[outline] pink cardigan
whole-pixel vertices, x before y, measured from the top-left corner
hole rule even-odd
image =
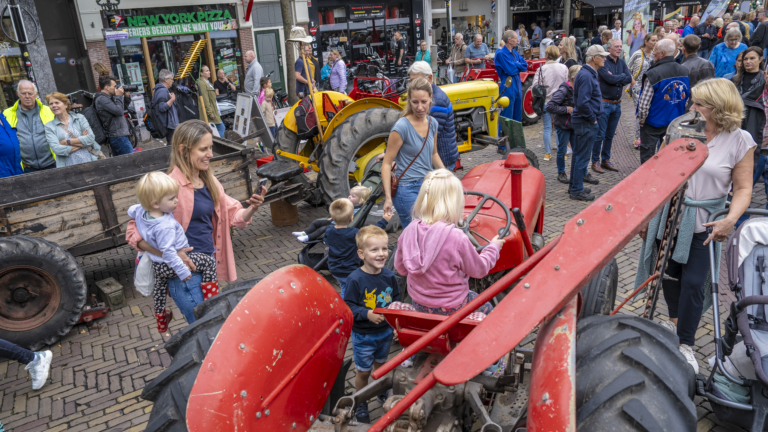
[[[213,243],[216,249],[215,257],[217,264],[217,275],[219,279],[231,282],[237,279],[235,260],[229,228],[233,226],[243,230],[250,222],[243,219],[244,209],[240,202],[228,196],[219,182],[214,178],[219,190],[219,203],[215,209],[212,221],[214,226],[213,235]],[[190,182],[179,168],[175,167],[170,176],[179,183],[178,204],[173,216],[181,225],[185,232],[190,222],[194,207],[194,185]],[[134,221],[130,221],[127,227],[126,240],[133,248],[140,250],[137,243],[143,239],[139,234]]]

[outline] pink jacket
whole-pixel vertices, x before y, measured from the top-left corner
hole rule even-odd
[[[415,302],[430,308],[451,308],[459,306],[468,294],[468,278],[481,278],[487,275],[498,259],[500,248],[497,243],[492,243],[479,254],[465,234],[453,225],[443,222],[439,222],[429,225],[420,220],[414,220],[403,232],[398,240],[398,247],[395,257],[395,267],[400,274],[408,277],[408,292]]]
[[[242,215],[245,210],[240,202],[228,196],[219,182],[214,178],[219,190],[219,204],[215,209],[212,221],[214,225],[214,233],[213,243],[216,249],[215,257],[217,264],[217,275],[219,279],[231,282],[237,278],[234,254],[229,230],[231,226],[241,229],[245,228],[250,222],[244,220]],[[194,186],[177,166],[169,175],[180,184],[178,196],[179,201],[173,216],[181,225],[186,233],[194,208]],[[137,244],[142,238],[136,229],[135,220],[128,223],[126,234],[126,242],[136,249],[140,250]]]

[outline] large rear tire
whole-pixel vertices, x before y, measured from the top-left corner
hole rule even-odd
[[[367,143],[374,139],[388,136],[400,116],[400,110],[388,108],[372,108],[352,114],[338,126],[334,130],[324,145],[323,151],[319,158],[319,169],[318,184],[325,199],[329,202],[341,198],[348,197],[350,190],[349,174],[351,165],[360,149]]]
[[[523,102],[522,105],[522,122],[523,126],[531,125],[537,123],[541,117],[533,111],[532,103],[533,99],[531,88],[533,84],[533,76],[530,76],[530,79],[527,79],[522,85]]]
[[[695,387],[695,378],[693,370],[678,350],[679,341],[677,336],[655,323],[646,319],[623,315],[595,316],[579,321],[577,329],[576,356],[576,413],[578,430],[591,432],[610,431],[660,431],[679,432],[696,430],[697,416],[693,399]]]
[[[618,266],[616,260],[612,259],[581,291],[582,295],[582,306],[580,311],[579,318],[582,319],[596,315],[609,315],[613,310],[617,293],[618,273]]]
[[[0,239],[0,338],[35,351],[46,345],[51,345],[67,334],[79,319],[87,296],[87,286],[84,274],[71,254],[57,244],[38,238],[23,236],[15,236]]]

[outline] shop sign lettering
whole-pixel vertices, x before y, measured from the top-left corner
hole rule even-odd
[[[129,27],[140,27],[164,25],[179,24],[189,24],[210,23],[218,21],[232,20],[232,16],[228,10],[215,10],[211,11],[153,15],[139,16],[129,16],[125,18]]]
[[[238,28],[236,20],[221,21],[187,24],[150,26],[129,28],[127,29],[131,38],[148,37],[188,34],[201,33],[214,31],[233,30]]]

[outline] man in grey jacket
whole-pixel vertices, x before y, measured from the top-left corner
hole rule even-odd
[[[124,116],[124,90],[122,87],[118,88],[116,82],[116,78],[112,76],[100,76],[99,79],[100,92],[96,93],[94,100],[94,107],[102,124],[105,133],[108,137],[113,156],[129,154],[133,153],[133,147],[128,137],[130,132],[128,126],[127,121]]]
[[[709,78],[715,78],[715,72],[713,64],[709,61],[699,56],[698,53],[701,43],[701,39],[697,36],[692,34],[685,37],[682,42],[684,57],[679,63],[689,71],[689,75],[690,87],[692,88],[699,82]]]
[[[17,95],[19,99],[14,105],[3,112],[10,126],[14,128],[19,142],[19,147],[23,170],[26,173],[55,168],[55,158],[46,140],[44,124],[54,119],[54,115],[49,108],[41,103],[37,98],[37,89],[31,81],[25,80],[20,80],[17,86]]]
[[[263,75],[263,69],[256,59],[254,51],[250,50],[245,52],[244,59],[248,64],[248,65],[244,82],[244,92],[252,96],[258,97],[260,90],[260,81]]]
[[[167,144],[171,145],[174,132],[179,123],[179,119],[177,109],[175,104],[176,98],[175,93],[169,91],[174,81],[173,75],[168,69],[161,69],[158,74],[158,82],[153,90],[153,97],[151,103],[151,108],[157,110],[157,114],[167,131],[166,136]]]

